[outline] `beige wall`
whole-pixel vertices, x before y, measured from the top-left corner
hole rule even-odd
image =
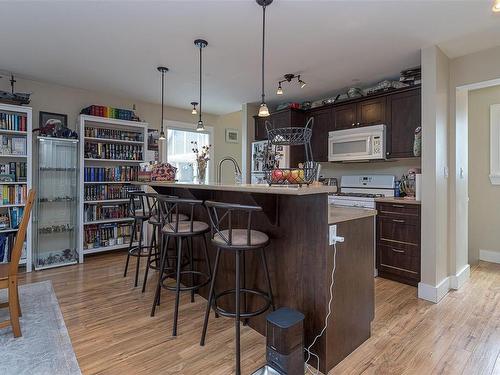
[[[132,110],[134,103],[136,107],[136,114],[152,128],[159,128],[161,116],[161,105],[143,102],[106,93],[96,92],[67,87],[48,83],[17,78],[16,91],[33,93],[30,105],[33,109],[33,126],[38,128],[38,121],[39,111],[68,114],[68,127],[75,129],[78,116],[82,108],[95,104],[103,105]],[[213,151],[214,167],[222,156],[234,156],[241,165],[241,111],[224,115],[218,116],[210,114],[203,114],[204,121],[207,126],[212,126],[214,130]],[[197,118],[191,114],[190,110],[166,106],[164,110],[164,116],[166,120],[177,121],[195,125]],[[240,133],[240,143],[234,144],[225,142],[225,127],[238,129]],[[10,90],[9,80],[3,77],[0,81],[0,90]],[[227,171],[224,176],[230,176]]]
[[[489,178],[490,158],[489,150],[490,134],[490,104],[500,104],[500,86],[469,91],[468,127],[469,131],[469,199],[469,262],[473,264],[478,262],[480,249],[500,252],[500,186],[491,184]]]
[[[219,116],[216,122],[216,131],[214,143],[215,143],[214,150],[214,160],[216,161],[215,168],[218,162],[225,156],[231,156],[235,158],[241,169],[242,163],[242,110],[228,114]],[[223,165],[222,172],[222,183],[234,183],[234,168],[231,162],[226,161]],[[226,143],[225,138],[225,129],[236,129],[239,133],[239,139],[238,143]]]

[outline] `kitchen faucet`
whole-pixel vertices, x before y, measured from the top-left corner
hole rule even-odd
[[[230,161],[233,163],[235,171],[234,170],[235,176],[235,182],[237,183],[241,183],[241,170],[237,162],[233,157],[227,156],[222,158],[218,164],[218,168],[217,172],[216,181],[219,185],[221,183],[222,177],[222,165],[224,161]]]

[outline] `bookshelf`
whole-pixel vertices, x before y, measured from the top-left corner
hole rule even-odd
[[[6,245],[0,249],[0,262],[9,260],[5,255],[13,244],[14,238],[18,230],[15,223],[21,219],[27,193],[32,187],[32,108],[0,103],[0,192],[2,196],[0,200],[0,242],[6,241]],[[25,248],[20,263],[25,266],[27,272],[31,272],[33,263],[32,258],[32,220],[30,220],[26,235]]]
[[[127,248],[133,219],[126,217],[126,209],[128,205],[127,192],[138,189],[130,183],[137,180],[139,164],[143,162],[147,148],[147,123],[93,116],[89,115],[79,115],[79,132],[81,140],[79,154],[80,166],[79,221],[78,253],[80,262],[84,262],[84,255]]]

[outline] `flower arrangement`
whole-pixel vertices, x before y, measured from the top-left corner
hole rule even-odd
[[[207,164],[210,159],[210,152],[211,144],[202,146],[200,151],[197,141],[190,141],[193,146],[192,150],[195,155],[197,165],[198,175],[198,182],[201,183],[205,182]]]

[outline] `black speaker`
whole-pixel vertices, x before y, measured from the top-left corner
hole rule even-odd
[[[267,364],[280,373],[284,375],[304,375],[304,348],[303,325],[304,315],[297,311],[289,308],[283,307],[267,315],[266,330],[267,343],[266,348],[266,354]]]

